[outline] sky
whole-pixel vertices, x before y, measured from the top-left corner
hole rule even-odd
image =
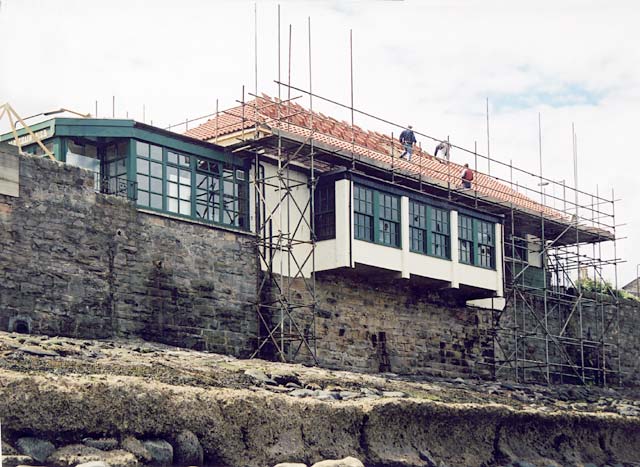
[[[626,261],[618,266],[619,287],[634,279],[640,259],[640,198],[640,162],[635,149],[640,115],[640,5],[634,1],[556,1],[372,0],[368,1],[120,0],[0,0],[0,103],[9,102],[22,117],[60,108],[95,114],[97,101],[98,117],[127,117],[164,127],[215,112],[238,104],[244,84],[246,99],[257,90],[273,96],[289,94],[274,83],[279,77],[297,87],[348,105],[351,99],[350,32],[353,38],[353,99],[356,109],[441,139],[449,137],[452,144],[487,154],[488,141],[492,165],[481,159],[478,169],[509,180],[509,169],[495,160],[522,168],[550,179],[575,187],[572,124],[577,137],[578,189],[616,200],[617,256]],[[400,128],[355,113],[355,121],[360,127],[398,135]],[[349,111],[314,99],[313,109],[349,121]],[[514,181],[536,188],[537,181],[532,175],[516,174]],[[293,90],[290,96],[305,107],[310,104],[307,94]],[[472,162],[468,154],[454,148],[450,156],[458,162]],[[561,196],[559,183],[544,187],[547,197]],[[425,137],[417,137],[430,151],[434,142]],[[605,246],[602,256],[613,257],[612,246]],[[608,267],[604,275],[614,282],[614,270]],[[8,121],[0,121],[0,133],[8,130]],[[278,4],[280,8],[280,48],[278,44]],[[489,106],[489,142],[487,136],[487,99]],[[611,212],[610,203],[601,208]]]

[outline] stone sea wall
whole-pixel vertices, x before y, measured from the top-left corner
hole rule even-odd
[[[137,211],[127,199],[95,193],[93,173],[36,157],[20,156],[19,198],[0,194],[0,329],[42,334],[97,338],[117,336],[139,336],[149,340],[242,356],[248,355],[256,345],[257,323],[254,307],[256,290],[256,260],[251,236]],[[15,149],[4,145],[0,150],[6,155]]]

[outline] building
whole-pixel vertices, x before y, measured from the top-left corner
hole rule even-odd
[[[96,192],[129,199],[139,212],[252,238],[260,274],[255,274],[256,294],[252,310],[256,321],[251,344],[238,345],[229,353],[259,355],[374,371],[418,372],[437,367],[495,375],[498,366],[515,366],[515,378],[551,379],[591,371],[607,374],[610,360],[620,357],[617,348],[602,336],[588,338],[587,347],[601,345],[603,360],[590,366],[565,349],[575,344],[565,339],[567,307],[571,308],[570,271],[585,266],[579,247],[616,239],[604,221],[587,222],[578,208],[575,213],[546,206],[544,192],[539,202],[504,181],[476,171],[471,190],[460,187],[461,164],[441,162],[418,147],[411,162],[397,157],[402,151],[398,140],[310,111],[291,101],[284,102],[264,96],[220,113],[182,135],[129,120],[56,118],[33,126],[33,130],[59,161],[93,171]],[[550,326],[517,333],[499,321],[513,311],[512,327],[527,322],[516,315],[541,298],[546,321],[554,310],[560,314],[555,332]],[[538,339],[548,342],[544,358],[518,353]],[[23,151],[36,155],[43,152],[23,130],[17,136]],[[361,303],[372,310],[346,306],[360,292],[366,296]],[[376,290],[384,296],[384,310],[377,314]],[[549,340],[560,343],[556,352],[548,350]],[[15,135],[7,134],[0,141],[16,143]],[[597,268],[602,264],[591,258],[586,266]],[[586,339],[580,338],[580,353],[584,356]],[[469,368],[470,359],[485,366]],[[449,311],[443,312],[442,300],[446,300]],[[430,303],[441,303],[431,313]],[[445,337],[448,328],[456,338]]]

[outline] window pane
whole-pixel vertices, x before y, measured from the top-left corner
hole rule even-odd
[[[138,191],[138,197],[137,202],[139,205],[148,206],[149,204],[149,193],[142,191]]]
[[[162,148],[158,146],[151,145],[149,146],[150,150],[150,158],[161,162],[162,160]]]
[[[178,154],[171,151],[168,151],[167,154],[167,163],[176,164],[178,164]]]
[[[137,161],[137,172],[143,174],[149,174],[149,162],[146,160],[138,158]]]
[[[173,183],[167,182],[167,196],[174,197],[178,197],[178,185],[177,183]],[[152,190],[155,191],[157,190]]]
[[[178,169],[173,167],[167,166],[166,171],[167,180],[173,182],[177,182],[178,180]]]
[[[150,164],[150,174],[155,177],[162,178],[162,165],[163,164],[152,162]]]
[[[178,200],[173,198],[167,198],[167,210],[171,212],[178,212]]]
[[[139,156],[148,158],[149,156],[149,146],[147,143],[143,143],[139,141],[136,141],[136,154]]]
[[[191,196],[191,190],[190,186],[180,185],[179,189],[180,187],[179,197],[184,200],[190,200]]]
[[[187,170],[182,169],[179,173],[179,179],[180,183],[186,185],[190,185],[191,183],[191,172]]]
[[[162,195],[152,194],[150,196],[150,206],[153,208],[158,209],[162,209]]]
[[[139,191],[140,190],[149,191],[149,177],[142,175],[138,174],[136,179],[137,181]]]
[[[190,202],[186,201],[180,201],[180,213],[186,215],[191,215],[191,206]]]
[[[162,181],[161,179],[151,178],[150,181],[150,191],[160,194],[162,194],[163,190],[162,189]]]

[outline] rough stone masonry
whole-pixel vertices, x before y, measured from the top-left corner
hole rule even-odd
[[[43,334],[98,338],[133,335],[156,341],[245,357],[255,347],[257,324],[254,310],[256,263],[251,236],[140,212],[128,200],[94,192],[94,174],[84,170],[36,157],[18,156],[14,147],[2,145],[0,152],[20,160],[19,198],[0,194],[0,329]]]

